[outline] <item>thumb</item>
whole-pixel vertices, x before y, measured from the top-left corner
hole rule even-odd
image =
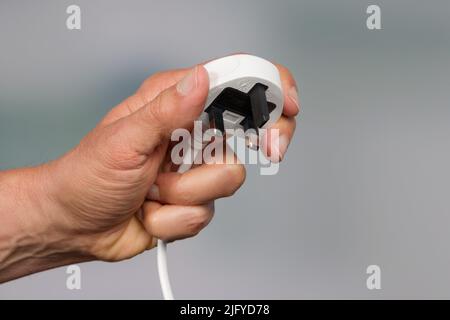
[[[154,99],[130,115],[119,120],[117,124],[120,128],[121,132],[121,141],[125,140],[127,145],[140,154],[149,154],[160,144],[163,139],[168,139],[173,130],[180,128],[189,128],[200,115],[203,110],[209,90],[209,80],[207,70],[202,66],[197,65],[187,73],[188,74],[176,84],[163,91]]]

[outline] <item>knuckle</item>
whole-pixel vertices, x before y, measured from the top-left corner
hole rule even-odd
[[[148,103],[145,108],[145,111],[148,118],[147,121],[148,121],[147,125],[151,125],[152,127],[156,127],[163,130],[167,128],[168,124],[167,122],[171,120],[170,119],[168,112],[167,104],[169,103],[166,90],[157,95],[150,103]]]
[[[157,123],[162,123],[163,115],[162,100],[162,96],[163,95],[159,94],[147,105],[146,110],[147,113],[150,119]]]
[[[171,102],[170,94],[172,94],[167,90],[162,92],[154,98],[151,102],[147,104],[145,111],[148,117],[147,121],[148,121],[147,125],[151,125],[152,127],[156,127],[164,135],[168,134],[169,130],[172,121],[169,107]]]

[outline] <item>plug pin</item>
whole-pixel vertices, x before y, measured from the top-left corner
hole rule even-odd
[[[253,124],[255,128],[260,128],[268,121],[270,117],[268,103],[266,97],[266,91],[268,87],[260,83],[256,83],[251,89],[248,93],[250,98],[252,118],[253,118]]]
[[[223,117],[223,114],[224,110],[213,105],[208,111],[210,125],[210,129],[212,129],[216,132],[213,133],[218,136],[223,136],[225,132]]]

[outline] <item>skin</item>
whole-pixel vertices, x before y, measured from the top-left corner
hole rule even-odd
[[[157,73],[145,80],[137,92],[111,110],[92,131],[87,134],[76,147],[57,159],[35,167],[17,169],[0,172],[0,283],[26,275],[59,266],[93,260],[118,261],[132,257],[154,247],[158,238],[169,242],[194,236],[211,221],[214,211],[214,200],[233,195],[245,181],[245,167],[240,164],[201,164],[182,174],[165,170],[170,165],[167,155],[170,151],[170,133],[177,128],[191,128],[193,122],[201,113],[208,94],[208,75],[202,64],[194,67]],[[267,137],[263,141],[262,149],[272,161],[282,160],[295,129],[295,117],[299,111],[298,97],[295,81],[287,68],[278,65],[281,76],[285,98],[283,116],[271,127],[280,130],[280,139],[276,141]]]

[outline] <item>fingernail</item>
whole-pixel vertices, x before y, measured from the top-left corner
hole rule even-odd
[[[150,188],[149,193],[148,195],[150,199],[155,200],[159,200],[160,197],[159,188],[157,185],[153,184]]]
[[[299,108],[299,101],[298,94],[297,90],[295,86],[293,86],[289,89],[288,94],[289,98],[293,101],[296,106],[298,112]]]
[[[278,144],[279,152],[279,159],[281,160],[283,159],[286,152],[289,144],[289,140],[286,136],[282,135],[281,136],[279,139],[279,146]]]
[[[183,79],[179,81],[176,87],[178,92],[183,96],[187,96],[190,92],[196,88],[197,84],[197,66],[195,66]]]

